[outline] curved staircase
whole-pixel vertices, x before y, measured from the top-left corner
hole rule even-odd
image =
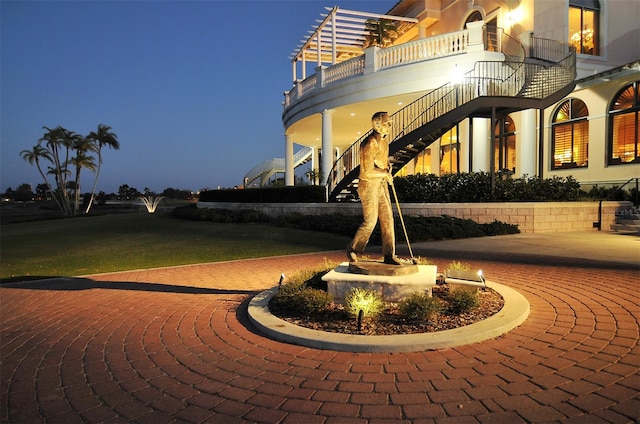
[[[477,62],[472,70],[465,74],[459,83],[448,83],[428,93],[392,115],[395,124],[389,136],[392,140],[389,146],[393,173],[397,172],[431,144],[464,119],[476,117],[488,118],[495,117],[505,117],[510,113],[528,109],[542,109],[548,107],[571,93],[575,87],[576,65],[575,49],[566,44],[531,36],[527,55],[522,45],[507,35],[501,44],[506,61]],[[334,164],[327,180],[328,201],[358,201],[357,189],[359,169],[359,150],[361,142],[371,134],[372,129],[350,146]]]

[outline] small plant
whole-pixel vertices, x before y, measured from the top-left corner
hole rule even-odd
[[[375,291],[358,288],[354,288],[349,291],[345,297],[345,309],[351,314],[358,317],[361,311],[364,318],[369,317],[373,318],[380,314],[384,309],[385,304],[381,295]]]
[[[470,264],[457,261],[452,261],[446,268],[447,270],[458,271],[469,271],[472,269]]]
[[[398,304],[400,313],[405,319],[418,321],[427,320],[440,309],[440,303],[438,299],[423,293],[413,292]]]
[[[418,256],[412,259],[415,259],[416,264],[421,265],[434,265],[434,263],[430,260],[421,256]]]
[[[477,291],[463,288],[458,288],[448,293],[447,299],[449,302],[449,309],[452,314],[457,314],[466,313],[478,306],[480,302]]]

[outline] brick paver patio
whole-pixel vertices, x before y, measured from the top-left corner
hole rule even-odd
[[[281,275],[328,260],[343,260],[343,251],[108,274],[95,276],[6,285],[0,288],[2,307],[0,420],[4,423],[36,423],[40,422],[187,423],[328,423],[454,422],[477,423],[504,422],[628,423],[640,421],[640,350],[638,346],[640,309],[639,269],[592,266],[586,263],[547,266],[542,263],[511,264],[483,259],[469,262],[484,271],[488,279],[516,288],[530,301],[531,313],[525,324],[497,339],[446,350],[393,354],[324,351],[276,342],[257,333],[243,313],[250,295],[275,285]],[[450,262],[444,258],[435,261],[440,268]]]

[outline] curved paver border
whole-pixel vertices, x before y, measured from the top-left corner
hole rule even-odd
[[[410,352],[450,348],[494,338],[504,334],[522,324],[529,317],[530,305],[526,298],[514,289],[498,283],[487,281],[487,286],[499,293],[504,298],[504,307],[496,314],[479,322],[455,329],[431,333],[374,336],[368,335],[355,335],[325,332],[294,325],[271,314],[268,308],[269,301],[279,288],[275,287],[255,295],[251,300],[248,307],[248,315],[250,320],[264,335],[279,341],[319,349],[352,352]]]

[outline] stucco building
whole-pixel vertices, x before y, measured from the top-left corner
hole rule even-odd
[[[359,140],[369,132],[371,114],[387,110],[395,119],[392,148],[395,175],[510,170],[517,176],[573,176],[586,188],[593,185],[618,185],[640,175],[640,29],[638,25],[640,2],[632,0],[401,0],[382,13],[329,8],[291,56],[293,85],[285,92],[283,106],[284,160],[261,164],[246,174],[245,183],[250,186],[263,184],[274,172],[284,172],[286,185],[294,185],[294,169],[305,162],[313,171],[309,177],[327,188],[330,201],[349,196],[357,182]]]

